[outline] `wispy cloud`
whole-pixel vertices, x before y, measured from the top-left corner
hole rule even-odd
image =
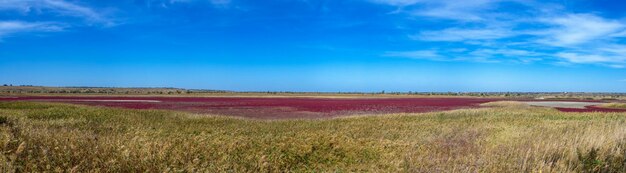
[[[420,50],[416,51],[412,51],[392,52],[388,52],[384,54],[384,56],[391,57],[400,57],[405,58],[420,59],[424,59],[440,61],[445,61],[449,60],[448,58],[441,55],[436,51],[432,50]]]
[[[0,10],[10,10],[22,12],[23,14],[27,14],[34,11],[39,15],[47,13],[52,13],[57,15],[66,16],[70,16],[77,17],[85,19],[89,23],[101,24],[106,26],[110,26],[116,24],[113,20],[103,16],[102,12],[98,12],[91,8],[61,0],[4,0],[0,2]]]
[[[559,5],[528,1],[508,0],[480,0],[476,1],[428,0],[373,0],[373,2],[397,7],[407,14],[418,18],[412,19],[418,22],[425,19],[429,21],[440,21],[442,25],[450,27],[437,30],[424,30],[420,28],[416,28],[416,34],[409,34],[408,37],[416,41],[425,42],[449,42],[469,47],[473,50],[460,54],[440,49],[432,54],[445,55],[443,59],[462,60],[473,61],[483,59],[487,59],[499,61],[507,61],[514,59],[518,62],[530,63],[545,60],[556,61],[560,64],[594,64],[608,67],[619,68],[626,66],[626,45],[622,44],[626,35],[626,22],[622,20],[609,19],[592,13],[573,13],[569,12]],[[509,5],[517,5],[521,12],[496,10],[505,2]],[[394,51],[396,55],[403,55],[398,51]],[[415,51],[409,50],[403,52],[410,53]],[[411,59],[413,56],[404,56]]]
[[[555,56],[567,62],[581,64],[597,64],[610,67],[617,68],[623,68],[626,64],[626,54],[609,54],[605,52],[597,51],[599,52],[564,52],[556,53]]]
[[[454,1],[442,0],[440,1],[431,1],[423,2],[427,7],[421,10],[413,11],[412,14],[417,15],[431,17],[446,19],[467,21],[471,21],[484,20],[487,13],[478,13],[479,11],[483,11],[492,8],[497,1],[493,0],[483,0],[461,1]]]
[[[498,55],[506,57],[534,57],[541,56],[545,55],[541,53],[524,50],[516,49],[478,49],[476,50],[471,52],[471,54],[478,56],[494,56]]]
[[[12,21],[0,21],[0,39],[11,34],[29,32],[56,32],[61,31],[65,28],[61,25],[53,23],[37,22]]]
[[[80,17],[84,18],[92,22],[100,23],[106,25],[114,25],[114,22],[106,17],[102,16],[99,12],[97,12],[90,8],[59,0],[45,0],[47,6],[44,7],[49,7],[55,9],[61,14]]]
[[[498,49],[486,49],[488,48],[472,50],[462,49],[456,48],[458,49],[440,49],[426,50],[404,51],[393,51],[387,52],[382,56],[391,57],[396,57],[416,59],[421,59],[439,61],[460,61],[483,62],[491,63],[498,62],[525,63],[529,63],[542,60],[543,53],[541,53],[523,50],[506,48]]]
[[[423,31],[418,34],[414,35],[410,35],[409,37],[416,40],[433,41],[455,41],[478,40],[490,40],[503,38],[510,37],[516,34],[506,29],[496,28],[481,28],[477,29],[459,28],[447,28],[447,29],[436,31]]]
[[[91,25],[108,27],[116,25],[115,21],[103,15],[103,13],[95,10],[86,6],[62,0],[0,0],[0,12],[14,14],[15,19],[7,20],[0,20],[0,39],[12,36],[13,34],[37,32],[58,32],[79,25]],[[70,21],[66,20],[68,17],[73,18],[83,19],[82,22]],[[48,21],[33,21],[33,19],[45,19]]]
[[[545,39],[540,40],[541,42],[555,46],[571,46],[609,38],[619,36],[623,33],[626,26],[624,23],[618,21],[605,19],[595,15],[589,14],[566,14],[568,15],[540,20],[555,27],[547,29],[536,33],[541,34],[545,34]]]
[[[437,18],[444,19],[467,21],[472,21],[483,20],[488,15],[492,15],[489,13],[485,13],[484,10],[493,9],[501,0],[476,0],[468,1],[446,0],[372,0],[372,2],[382,4],[399,7],[401,11],[414,15]],[[409,7],[415,7],[413,8],[407,8]]]
[[[555,55],[566,60],[573,63],[620,63],[626,60],[626,57],[622,57],[618,56],[614,57],[615,56],[606,56],[594,54],[586,54],[567,52],[560,52],[562,53],[558,53]]]

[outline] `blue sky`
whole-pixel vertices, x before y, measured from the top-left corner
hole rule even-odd
[[[0,0],[0,83],[54,86],[170,87],[255,91],[441,91],[559,91],[626,92],[626,4],[620,1],[600,0],[589,1],[577,0],[540,1],[530,0],[318,0],[141,0]]]

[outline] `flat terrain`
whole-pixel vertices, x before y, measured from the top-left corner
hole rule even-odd
[[[60,102],[86,105],[138,109],[158,109],[182,111],[197,113],[266,119],[295,118],[326,118],[352,115],[375,114],[404,113],[417,113],[472,108],[478,108],[483,103],[514,99],[494,98],[450,97],[379,98],[360,98],[356,97],[348,98],[289,97],[148,97],[128,96],[124,97],[116,96],[109,97],[105,96],[0,96],[0,101],[21,101]],[[626,109],[608,108],[596,106],[604,102],[564,101],[525,101],[524,103],[537,106],[553,107],[564,112],[619,112],[626,111]]]
[[[56,103],[14,102],[0,102],[0,172],[7,172],[352,172],[626,172],[626,113],[568,113],[549,108],[529,106],[515,102],[499,103],[483,108],[423,113],[371,114],[376,116],[357,116],[316,120],[257,120],[170,111],[124,109]]]
[[[474,98],[280,98],[254,97],[75,97],[28,96],[24,97],[12,97],[0,98],[0,101],[26,101],[59,102],[100,106],[140,109],[160,109],[184,111],[190,112],[256,118],[324,118],[349,115],[362,114],[401,113],[411,113],[437,111],[478,107],[482,103],[493,101],[496,99]]]

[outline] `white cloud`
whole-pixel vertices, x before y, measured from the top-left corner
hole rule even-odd
[[[624,68],[626,65],[626,45],[612,43],[600,42],[596,41],[591,44],[583,46],[571,47],[565,48],[561,51],[548,55],[569,64],[592,64],[616,68]]]
[[[82,18],[89,22],[94,23],[102,24],[106,26],[114,25],[114,22],[112,20],[105,17],[101,13],[96,11],[91,8],[73,3],[61,0],[2,0],[0,3],[0,10],[13,10],[18,11],[23,13],[27,13],[32,11],[43,12],[49,12],[64,16],[70,16]]]
[[[511,48],[499,48],[495,49],[487,48],[482,48],[470,52],[465,55],[474,59],[480,59],[489,60],[489,62],[497,62],[495,61],[501,62],[524,63],[529,63],[538,61],[543,60],[545,54],[538,52],[524,50]]]
[[[478,40],[488,40],[499,39],[513,36],[516,34],[508,30],[498,28],[488,29],[490,28],[478,29],[452,28],[449,28],[444,30],[434,31],[423,31],[416,35],[410,35],[409,37],[413,39],[419,40],[430,41],[455,41]]]
[[[438,0],[373,0],[374,2],[393,6],[398,6],[399,10],[415,18],[410,18],[416,22],[442,22],[436,25],[449,27],[438,30],[425,30],[416,27],[417,34],[408,34],[409,38],[417,41],[438,42],[449,42],[454,46],[464,45],[474,50],[462,52],[445,51],[439,44],[437,49],[442,51],[426,52],[420,51],[394,52],[394,55],[412,58],[419,57],[438,57],[436,58],[421,58],[426,59],[464,61],[482,61],[486,62],[501,61],[513,61],[527,63],[545,60],[549,63],[564,64],[592,64],[616,68],[622,68],[626,66],[626,46],[623,42],[626,37],[626,21],[605,18],[596,14],[586,13],[570,13],[562,6],[555,4],[517,0],[482,0],[472,1]],[[512,5],[518,5],[520,11],[503,11],[498,9],[504,1]]]
[[[624,67],[625,64],[626,66],[626,56],[620,55],[605,55],[597,54],[581,53],[567,52],[563,52],[561,53],[557,53],[556,56],[557,57],[561,58],[568,62],[582,64],[598,64],[616,68],[620,68]]]
[[[491,14],[482,12],[493,7],[498,1],[494,0],[471,0],[467,1],[447,0],[443,0],[439,1],[430,1],[429,7],[411,12],[416,15],[439,18],[466,21],[484,20],[485,16]]]
[[[437,51],[431,50],[419,50],[417,51],[408,51],[392,52],[388,52],[384,54],[384,56],[393,57],[409,58],[416,59],[424,59],[442,61],[447,59],[443,56],[437,53]]]
[[[528,57],[541,56],[544,54],[540,53],[523,50],[515,49],[479,49],[472,52],[470,53],[475,55],[490,56],[498,55],[510,57]]]
[[[58,10],[59,10],[59,13],[74,16],[82,17],[94,22],[103,23],[108,25],[112,25],[114,23],[108,19],[102,16],[97,12],[90,8],[74,4],[59,0],[45,0],[49,6]]]
[[[427,50],[405,51],[397,51],[387,52],[382,56],[417,59],[421,59],[437,61],[463,61],[482,62],[489,63],[500,62],[523,63],[528,63],[541,60],[540,56],[543,56],[543,54],[535,52],[523,50],[505,48],[499,49],[479,49],[470,51],[466,49],[452,48],[454,49],[439,49]]]
[[[606,57],[597,55],[587,55],[575,53],[566,52],[564,53],[558,53],[555,55],[566,60],[573,63],[587,63],[604,62],[611,61],[611,58]]]
[[[114,21],[106,17],[100,12],[88,7],[62,0],[0,0],[0,12],[13,14],[12,15],[16,18],[9,21],[0,21],[0,38],[12,36],[12,34],[34,32],[57,32],[73,26],[82,25],[86,25],[111,26],[115,25]],[[70,17],[82,19],[84,20],[81,22],[69,22],[63,18]],[[46,19],[49,21],[30,21],[25,19],[33,19],[32,15],[36,19]],[[20,17],[25,18],[20,20]]]
[[[618,21],[605,19],[591,14],[568,14],[568,15],[546,19],[541,20],[556,27],[548,29],[544,32],[546,38],[540,41],[547,44],[555,46],[569,46],[587,43],[593,41],[609,38],[616,36],[620,36],[626,26],[625,24]]]
[[[415,8],[405,9],[400,9],[413,15],[445,19],[465,21],[471,21],[482,20],[485,16],[492,15],[489,13],[484,13],[485,10],[493,9],[495,5],[504,0],[470,0],[466,1],[450,0],[371,0],[371,2],[404,8],[408,6],[416,6]]]
[[[52,23],[33,22],[15,21],[0,21],[0,38],[10,35],[10,34],[26,32],[56,32],[61,31],[65,28],[60,25]]]
[[[612,44],[603,44],[597,48],[595,49],[604,52],[615,54],[622,55],[626,56],[626,45]]]
[[[568,14],[564,16],[541,20],[556,26],[545,30],[546,35],[537,34],[543,38],[538,39],[538,43],[546,44],[548,46],[558,47],[565,50],[553,54],[554,57],[569,63],[578,64],[593,64],[616,68],[624,68],[626,65],[626,46],[614,40],[619,39],[626,28],[626,23],[620,21],[603,18],[599,16],[591,14]]]

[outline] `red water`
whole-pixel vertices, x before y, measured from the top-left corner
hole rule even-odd
[[[362,98],[345,99],[323,98],[272,98],[250,97],[114,97],[92,96],[26,96],[22,97],[0,97],[0,101],[37,101],[70,103],[87,105],[139,109],[162,109],[235,116],[255,118],[316,118],[333,117],[345,115],[389,113],[412,113],[438,111],[478,107],[482,103],[502,100],[504,99],[474,98]],[[585,109],[561,108],[556,109],[566,112],[626,112],[624,109],[612,109],[589,106]],[[143,100],[159,101],[161,102],[140,102]],[[138,102],[126,102],[133,99]]]
[[[7,98],[0,98],[0,101],[39,101],[73,103],[79,104],[101,106],[116,107],[138,109],[164,109],[237,116],[259,118],[317,118],[356,114],[393,113],[409,113],[437,111],[477,107],[482,103],[496,101],[496,99],[472,98],[384,98],[368,99],[364,98],[348,99],[316,98],[253,98],[231,97],[73,97],[39,96],[27,96],[29,97]],[[116,102],[113,100],[152,100],[161,102]],[[112,102],[104,102],[100,100],[109,100]]]

